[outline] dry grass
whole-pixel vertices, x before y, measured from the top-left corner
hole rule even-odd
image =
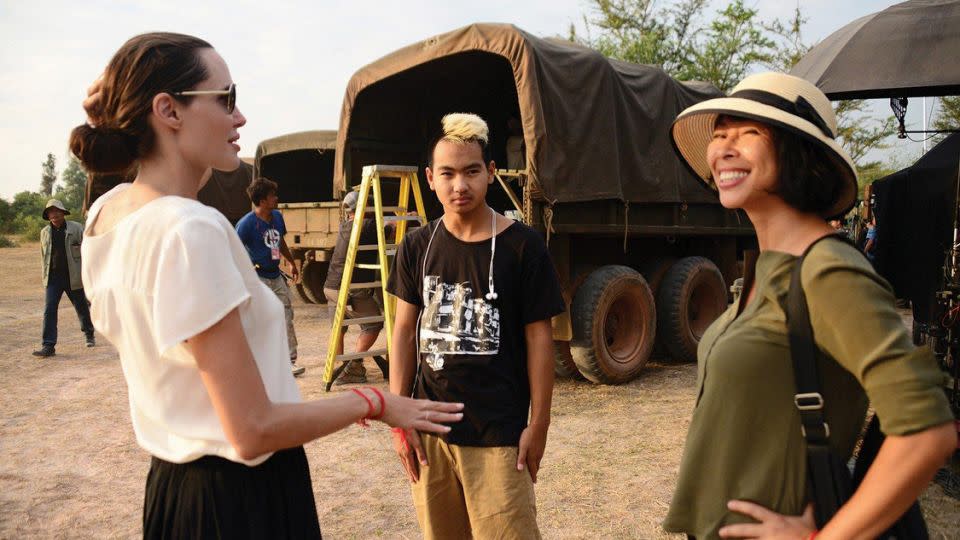
[[[102,340],[96,349],[85,349],[73,309],[65,298],[60,311],[60,341],[55,359],[38,361],[29,354],[39,343],[43,296],[39,283],[39,251],[36,243],[6,250],[0,264],[0,322],[5,334],[0,366],[0,538],[47,537],[74,538],[139,537],[143,486],[150,458],[135,443],[129,419],[126,390],[115,351]],[[694,366],[652,365],[638,381],[614,388],[560,380],[555,391],[553,425],[537,491],[541,530],[546,538],[675,538],[658,529],[672,493],[694,395]],[[387,430],[380,426],[367,430],[354,427],[307,445],[320,522],[327,538],[419,538],[409,490],[391,448]],[[299,383],[306,398],[323,398],[322,365],[328,331],[326,307],[296,304],[302,363],[309,369]],[[959,538],[960,505],[934,485],[924,495],[923,502],[934,538]],[[375,368],[368,366],[374,383],[382,383]]]

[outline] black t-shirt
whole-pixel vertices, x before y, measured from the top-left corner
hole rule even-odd
[[[463,421],[451,425],[452,429],[444,438],[448,443],[463,446],[516,446],[527,423],[530,400],[525,333],[525,324],[551,318],[565,309],[556,272],[544,242],[536,231],[520,223],[514,223],[497,236],[494,260],[494,287],[498,298],[487,301],[491,241],[464,242],[449,234],[440,219],[407,234],[401,245],[388,282],[388,291],[407,302],[421,307],[419,326],[420,369],[416,384],[416,396],[446,402],[461,402],[465,404]],[[424,256],[432,234],[433,239],[423,272]]]
[[[65,241],[66,223],[62,227],[56,228],[51,223],[51,256],[49,274],[61,276],[69,276]]]
[[[354,221],[352,219],[344,221],[340,224],[337,241],[329,265],[326,279],[323,288],[340,289],[350,237]],[[376,220],[368,218],[364,220],[361,227],[360,246],[371,245],[376,245],[378,241],[376,226]],[[354,268],[351,283],[367,283],[377,281],[377,271],[366,269]],[[378,262],[378,255],[376,250],[362,250],[357,253],[356,264],[374,264]]]

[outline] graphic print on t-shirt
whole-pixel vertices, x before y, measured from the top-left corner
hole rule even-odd
[[[497,308],[483,299],[473,297],[473,290],[469,282],[450,284],[441,282],[439,276],[430,275],[426,277],[423,283],[424,308],[421,315],[419,351],[425,356],[426,363],[435,371],[443,369],[445,354],[468,355],[498,355],[500,342],[500,314]]]
[[[278,230],[274,228],[269,228],[264,232],[263,236],[264,244],[269,248],[274,249],[280,247],[280,235]]]
[[[278,230],[271,227],[266,230],[263,235],[264,244],[271,250],[271,260],[280,260],[280,234]]]

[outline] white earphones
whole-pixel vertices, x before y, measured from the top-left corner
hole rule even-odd
[[[492,217],[491,224],[491,256],[489,268],[488,283],[488,291],[485,296],[486,300],[490,301],[498,299],[498,295],[495,290],[493,273],[496,243],[496,212],[491,208]],[[424,309],[421,309],[418,315],[416,325],[417,367],[413,387],[411,391],[411,398],[415,395],[421,368],[420,356],[423,352],[420,348],[420,330],[421,320]],[[427,261],[434,238],[442,223],[438,223],[431,233],[424,255],[421,271],[421,290],[426,282],[426,271]],[[426,296],[422,299],[426,303]]]
[[[488,275],[488,291],[485,296],[486,300],[494,300],[498,299],[498,295],[495,290],[494,279],[494,264],[496,244],[496,212],[491,208],[492,219],[491,220],[491,256]],[[433,230],[429,239],[427,247],[425,251],[422,266],[421,281],[422,285],[426,280],[426,269],[427,261],[434,238],[441,225],[438,221],[437,225]]]
[[[491,225],[491,256],[488,277],[488,286],[489,292],[484,296],[488,300],[496,300],[499,295],[495,292],[494,279],[494,264],[496,241],[496,212],[491,209],[492,216]]]

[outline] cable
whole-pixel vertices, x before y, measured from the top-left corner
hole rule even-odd
[[[931,139],[936,136],[936,134],[932,135],[920,140],[914,139],[909,135],[905,133],[904,134],[906,139],[916,143],[921,143]]]
[[[421,321],[423,313],[426,309],[427,300],[424,293],[425,279],[425,275],[427,260],[434,238],[441,225],[441,221],[438,220],[431,234],[425,251],[422,265],[421,284],[421,291],[423,306],[419,311],[416,323],[416,335],[415,333],[417,362],[414,383],[412,387],[410,397],[415,397],[415,395],[421,371],[421,342],[420,337]]]
[[[497,214],[491,207],[492,218],[491,223],[491,256],[488,274],[488,292],[485,296],[486,300],[496,300],[499,295],[495,292],[494,279],[494,265],[496,242],[496,218]]]

